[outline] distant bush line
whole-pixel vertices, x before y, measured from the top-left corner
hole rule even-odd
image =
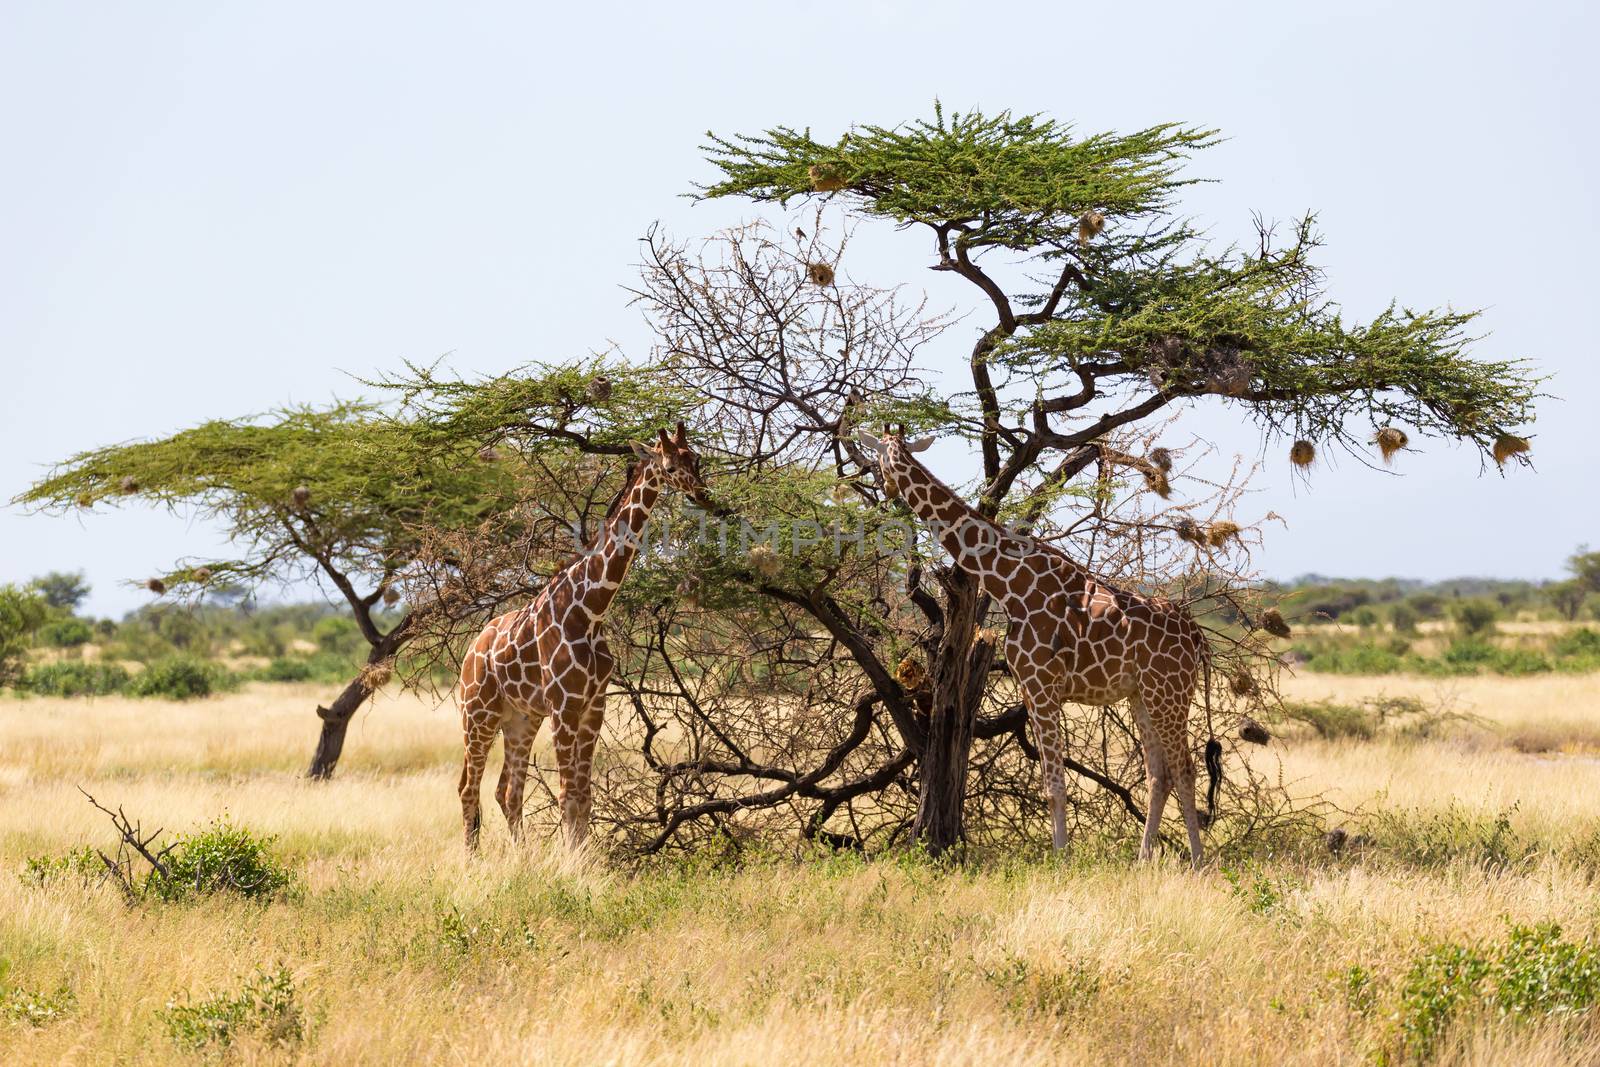
[[[1479,635],[1458,635],[1436,656],[1423,656],[1411,651],[1411,641],[1399,636],[1387,639],[1365,638],[1348,642],[1316,637],[1296,646],[1292,651],[1298,658],[1300,669],[1311,672],[1350,675],[1379,675],[1405,673],[1439,677],[1452,677],[1485,674],[1520,676],[1548,673],[1583,673],[1600,671],[1600,632],[1585,626],[1560,635],[1537,647],[1518,646],[1502,647]]]

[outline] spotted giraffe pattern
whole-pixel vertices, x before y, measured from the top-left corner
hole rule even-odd
[[[908,444],[900,434],[887,432],[882,439],[861,435],[877,451],[886,494],[901,499],[934,530],[956,566],[971,574],[1010,618],[1005,645],[1009,668],[1019,687],[1041,755],[1043,792],[1051,804],[1054,846],[1065,847],[1065,750],[1059,715],[1065,702],[1099,705],[1128,701],[1144,747],[1150,793],[1140,857],[1152,857],[1168,795],[1175,789],[1187,829],[1192,861],[1198,869],[1203,857],[1195,795],[1195,765],[1188,738],[1187,718],[1208,649],[1203,632],[1188,612],[1166,600],[1127,592],[1096,576],[1052,546],[1010,533],[985,519],[933,475],[911,454],[927,444]]]
[[[487,757],[497,734],[504,736],[504,761],[495,795],[514,838],[520,837],[524,788],[531,749],[542,722],[549,718],[560,781],[561,820],[567,841],[576,848],[587,836],[591,803],[591,769],[614,660],[603,631],[607,611],[632,562],[651,512],[665,488],[678,488],[700,504],[707,504],[697,455],[689,446],[681,422],[672,438],[662,431],[655,446],[633,445],[639,459],[597,535],[572,563],[556,573],[528,606],[490,620],[463,659],[458,695],[463,720],[465,756],[459,786],[467,849],[476,850],[481,826],[480,789]]]

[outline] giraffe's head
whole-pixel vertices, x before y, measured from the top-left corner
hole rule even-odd
[[[935,438],[931,436],[907,442],[903,426],[893,430],[885,424],[882,437],[876,437],[865,431],[858,431],[858,439],[877,459],[885,493],[890,500],[900,496],[900,475],[909,461],[909,454],[923,451],[932,445]]]
[[[674,435],[669,436],[664,429],[658,431],[658,441],[648,447],[636,441],[631,446],[641,460],[658,466],[667,485],[683,492],[695,503],[706,508],[712,507],[700,470],[700,455],[689,446],[684,423],[678,422]]]

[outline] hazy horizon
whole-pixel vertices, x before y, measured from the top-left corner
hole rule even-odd
[[[498,373],[533,359],[569,359],[612,344],[642,359],[650,341],[620,288],[632,279],[637,239],[653,223],[691,239],[746,218],[785,216],[737,203],[693,204],[680,195],[711,173],[697,151],[708,128],[727,135],[788,123],[832,137],[853,122],[894,125],[945,108],[1046,112],[1087,132],[1175,120],[1219,127],[1227,140],[1196,157],[1188,172],[1216,183],[1194,187],[1182,205],[1223,243],[1250,237],[1252,210],[1278,220],[1318,212],[1330,295],[1358,320],[1388,305],[1481,307],[1479,356],[1525,356],[1551,378],[1532,433],[1537,471],[1485,469],[1472,452],[1430,442],[1396,460],[1394,476],[1346,461],[1319,464],[1307,486],[1291,479],[1284,441],[1266,444],[1220,405],[1186,413],[1179,425],[1263,465],[1243,518],[1282,515],[1254,563],[1267,576],[1554,579],[1580,542],[1600,543],[1600,506],[1589,492],[1597,452],[1580,403],[1600,386],[1586,315],[1594,279],[1593,127],[1600,80],[1587,53],[1600,20],[1583,5],[1554,5],[1508,18],[1489,5],[1287,11],[1277,5],[1147,6],[1135,32],[1088,25],[1064,5],[991,4],[969,19],[952,4],[869,3],[848,13],[713,4],[627,12],[504,6],[449,9],[290,4],[253,8],[10,5],[0,17],[0,131],[16,162],[0,175],[0,349],[12,374],[0,404],[0,499],[8,499],[70,453],[226,417],[358,393],[352,378],[438,357],[465,373]],[[0,509],[0,582],[82,569],[96,588],[87,610],[117,616],[151,597],[120,584],[224,547],[211,525],[140,509],[53,518]],[[933,376],[960,365],[982,313],[961,283],[934,272],[923,235],[864,221],[843,267],[853,280],[926,289],[932,306],[970,313],[931,349]],[[1026,31],[997,45],[963,51],[977,29]],[[929,455],[956,479],[968,457],[946,443]]]

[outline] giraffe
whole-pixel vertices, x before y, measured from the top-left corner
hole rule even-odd
[[[1008,531],[984,518],[912,456],[932,444],[932,438],[911,442],[885,426],[882,439],[861,431],[859,440],[876,454],[886,496],[903,500],[930,527],[957,567],[971,573],[1010,619],[1005,645],[1008,666],[1019,688],[1040,750],[1043,790],[1051,809],[1053,847],[1066,847],[1064,742],[1058,715],[1065,702],[1103,705],[1128,700],[1143,744],[1149,783],[1149,803],[1139,855],[1142,861],[1152,858],[1166,801],[1175,787],[1187,830],[1192,862],[1197,870],[1202,865],[1201,820],[1195,801],[1195,768],[1188,741],[1187,719],[1202,668],[1206,677],[1206,699],[1209,717],[1209,653],[1203,631],[1186,611],[1168,601],[1127,592],[1098,577],[1057,548]],[[1205,822],[1209,825],[1220,775],[1220,746],[1213,737],[1205,747],[1209,784]]]
[[[458,695],[463,721],[465,755],[459,786],[468,851],[476,850],[481,825],[480,786],[488,753],[497,733],[504,736],[504,763],[495,794],[514,839],[520,837],[523,795],[531,747],[544,718],[549,717],[560,779],[560,807],[565,838],[572,847],[581,846],[588,833],[592,760],[603,718],[604,704],[614,662],[603,631],[606,613],[635,556],[646,521],[664,490],[676,488],[702,506],[710,507],[699,471],[699,456],[689,447],[682,422],[672,438],[662,429],[654,446],[631,443],[637,459],[595,538],[524,607],[489,621],[463,659]]]

